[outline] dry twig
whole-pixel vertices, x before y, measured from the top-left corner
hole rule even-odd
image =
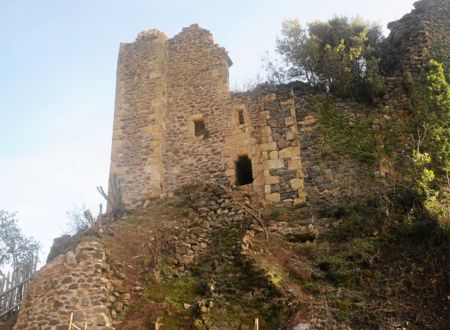
[[[267,243],[269,241],[269,237],[267,229],[262,220],[261,215],[261,209],[257,210],[250,205],[246,205],[236,201],[236,203],[240,206],[249,214],[255,219],[257,220],[259,224],[263,229],[265,234],[266,240]]]

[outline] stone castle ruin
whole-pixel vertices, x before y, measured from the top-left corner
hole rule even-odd
[[[140,208],[149,199],[170,196],[186,185],[202,182],[218,183],[228,187],[239,186],[258,195],[270,204],[281,203],[319,205],[370,197],[384,188],[389,180],[383,180],[394,171],[380,158],[373,164],[364,166],[346,155],[334,155],[326,150],[326,143],[318,128],[318,117],[310,98],[329,101],[337,111],[353,117],[358,104],[313,90],[299,82],[281,86],[261,86],[246,93],[230,93],[228,83],[228,70],[232,63],[226,51],[214,43],[211,33],[193,24],[171,39],[160,31],[151,30],[140,33],[134,42],[121,44],[119,53],[110,176],[119,179],[124,206],[131,210]],[[15,330],[55,329],[66,329],[71,312],[77,324],[87,323],[89,329],[112,330],[121,321],[116,318],[139,294],[124,282],[122,271],[126,267],[112,259],[105,242],[91,237],[86,237],[64,250],[59,250],[31,281],[21,305]],[[408,98],[403,87],[404,77],[426,65],[437,46],[450,50],[450,0],[423,0],[415,3],[415,9],[400,20],[390,24],[391,34],[386,40],[387,64],[387,93],[379,105],[388,116],[381,118],[378,123],[398,120],[408,112]],[[180,231],[172,236],[176,240],[174,264],[184,266],[212,247],[211,215],[223,227],[242,221],[242,207],[215,195],[216,200],[200,201],[186,218],[177,216],[175,220]],[[120,233],[115,237],[113,225],[111,236],[105,235],[111,241],[119,240]],[[140,227],[129,241],[139,241]],[[217,213],[218,204],[231,209]]]
[[[368,195],[379,187],[367,181],[367,171],[348,159],[333,160],[322,157],[324,143],[317,131],[316,119],[307,97],[318,93],[298,84],[244,93],[230,93],[228,81],[228,70],[232,63],[225,49],[214,43],[212,33],[193,24],[171,39],[157,29],[141,32],[134,42],[121,44],[119,53],[110,176],[117,176],[121,185],[125,208],[134,209],[150,198],[172,196],[178,188],[197,182],[214,182],[229,186],[242,186],[258,194],[271,204],[286,202],[297,204],[318,200],[329,202],[342,198]],[[387,85],[388,92],[382,107],[393,109],[404,109],[406,105],[390,97],[402,92],[402,77],[408,72],[414,72],[426,65],[436,47],[450,48],[449,0],[428,0],[415,2],[415,9],[398,21],[390,23],[391,33],[385,43],[386,70],[393,77]],[[334,106],[341,111],[351,112],[354,106],[351,102],[333,98]],[[381,163],[379,168],[377,172],[386,172]]]
[[[169,196],[184,185],[196,182],[215,182],[227,185],[249,185],[250,189],[260,194],[270,203],[286,202],[303,203],[305,198],[294,95],[288,91],[282,95],[272,93],[257,97],[236,96],[229,91],[228,70],[232,63],[225,50],[213,42],[212,34],[196,25],[192,25],[169,40],[163,32],[155,30],[141,32],[133,43],[121,44],[118,63],[116,101],[111,161],[111,175],[117,175],[122,187],[124,204],[131,208],[142,205],[143,201],[151,197]]]

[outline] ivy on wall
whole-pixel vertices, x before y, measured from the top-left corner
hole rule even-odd
[[[416,146],[413,155],[414,166],[412,170],[414,182],[418,193],[423,198],[424,206],[431,215],[435,217],[443,228],[450,230],[450,84],[448,80],[444,64],[435,60],[431,60],[426,71],[416,79],[412,97],[412,101],[414,113],[414,125]]]
[[[352,116],[340,112],[336,108],[331,97],[314,96],[309,99],[309,102],[317,116],[318,129],[324,139],[327,150],[338,155],[346,154],[363,164],[371,166],[375,164],[378,158],[377,151],[380,141],[379,129],[376,124],[372,116],[365,114],[361,116],[356,115]]]
[[[449,45],[448,45],[444,42],[440,42],[435,45],[430,51],[431,55],[432,58],[443,66],[444,72],[447,82],[450,82],[450,54],[448,50],[449,49]]]

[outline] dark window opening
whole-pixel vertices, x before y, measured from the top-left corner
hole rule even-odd
[[[238,186],[250,184],[253,182],[252,165],[251,161],[246,154],[243,156],[239,156],[238,160],[236,162],[236,183]]]
[[[203,119],[198,119],[200,120],[194,120],[194,124],[195,134],[196,137],[203,136],[205,136],[206,137],[208,132],[206,128],[205,123]]]
[[[239,120],[239,124],[242,125],[245,123],[243,110],[239,110],[238,113]]]

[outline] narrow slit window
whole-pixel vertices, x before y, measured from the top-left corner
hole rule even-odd
[[[239,125],[241,125],[245,124],[244,114],[243,110],[238,110],[238,115]]]
[[[236,184],[239,186],[250,184],[253,182],[252,163],[248,156],[244,155],[245,156],[239,156],[238,160],[236,162]]]
[[[202,136],[206,136],[208,132],[206,129],[205,123],[203,119],[196,119],[198,120],[194,120],[194,124],[195,136],[197,137]]]

